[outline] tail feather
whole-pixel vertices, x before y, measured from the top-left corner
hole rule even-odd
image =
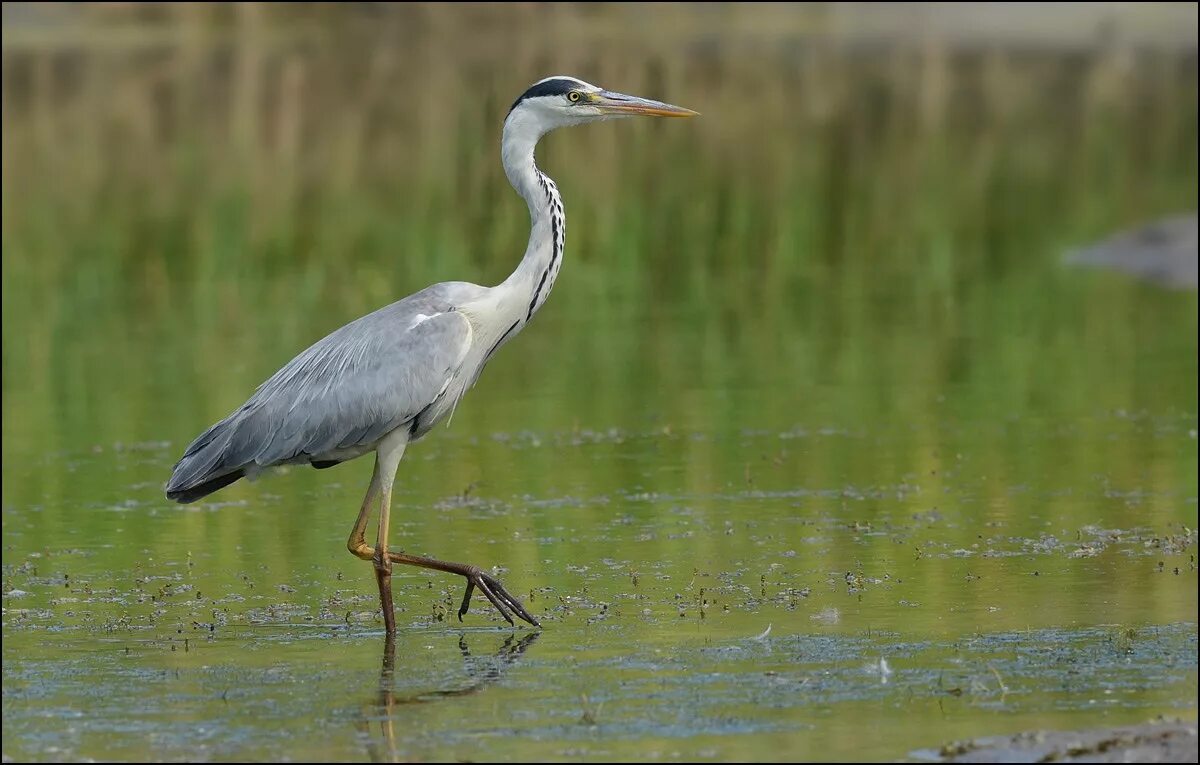
[[[225,474],[189,488],[173,490],[168,490],[167,497],[172,500],[184,504],[194,502],[238,480],[244,476],[244,470],[239,470],[235,472]]]
[[[174,468],[166,489],[167,498],[182,503],[191,503],[236,481],[245,475],[244,464],[230,464],[229,447],[236,430],[235,417],[230,417],[212,426],[192,442]]]

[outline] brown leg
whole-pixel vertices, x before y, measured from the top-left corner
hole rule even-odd
[[[540,626],[539,622],[503,587],[499,581],[476,566],[467,564],[441,561],[427,557],[388,552],[388,559],[392,562],[432,569],[464,576],[467,581],[466,591],[458,614],[460,622],[468,610],[473,592],[476,586],[509,623],[513,624],[512,612],[531,625]]]
[[[369,521],[370,511],[374,503],[378,501],[379,493],[378,479],[379,473],[379,462],[377,458],[371,482],[362,504],[358,518],[347,541],[347,549],[358,558],[365,560],[372,560],[374,556],[374,549],[366,544],[365,531]]]
[[[407,444],[408,434],[404,429],[385,437],[377,448],[377,461],[372,482],[379,494],[380,515],[376,545],[372,559],[374,563],[387,635],[394,635],[396,631],[391,582],[392,564],[387,549],[392,491],[395,475]]]
[[[374,566],[381,599],[381,606],[384,618],[386,634],[392,637],[396,631],[391,583],[392,565],[387,549],[387,543],[390,521],[390,504],[391,498],[390,481],[388,481],[380,503],[381,511],[376,545],[373,558]]]
[[[510,611],[534,626],[540,626],[537,620],[496,579],[475,566],[461,563],[445,562],[430,558],[387,551],[388,564],[397,563],[433,569],[463,576],[467,579],[467,588],[458,614],[460,621],[467,612],[474,589],[478,587],[509,623],[513,623]],[[363,509],[347,543],[349,551],[363,560],[376,560],[376,549],[365,543],[365,531],[369,509],[375,498],[372,488],[368,493],[363,505]],[[380,580],[381,602],[390,594],[390,576],[389,572],[388,591],[385,596],[383,582]],[[386,615],[391,609],[385,609]],[[376,571],[379,578],[379,567]]]
[[[373,475],[359,514],[347,542],[347,547],[351,553],[360,558],[374,562],[386,633],[390,636],[395,634],[396,630],[391,584],[392,562],[387,551],[387,540],[389,529],[391,493],[395,473],[407,443],[407,433],[400,433],[386,438],[379,446]],[[380,514],[376,548],[366,544],[365,533],[371,509],[377,502],[379,506]]]
[[[392,487],[396,470],[407,442],[403,435],[390,443],[386,440],[379,446],[374,473],[358,517],[347,542],[348,550],[357,557],[374,562],[387,635],[395,635],[395,622],[391,586],[391,566],[395,563],[432,569],[463,576],[467,581],[466,591],[458,615],[460,620],[467,613],[474,590],[478,588],[509,623],[513,624],[513,614],[534,626],[541,625],[503,586],[497,579],[476,566],[462,563],[446,562],[426,557],[387,551],[387,545]],[[371,508],[377,501],[381,510],[377,545],[373,548],[366,543],[365,534]]]

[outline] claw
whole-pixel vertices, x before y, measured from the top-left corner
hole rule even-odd
[[[487,582],[490,577],[480,574],[478,584],[479,588],[509,624],[515,626],[514,622],[511,615],[503,602],[491,589],[490,584],[494,583],[499,590],[503,593],[503,588],[493,579],[491,583]]]
[[[461,563],[445,562],[430,558],[402,553],[386,552],[386,561],[389,567],[393,563],[423,567],[463,576],[467,581],[467,587],[458,614],[460,622],[468,612],[474,589],[479,588],[510,625],[515,625],[513,614],[530,624],[537,627],[542,626],[524,607],[520,602],[509,593],[497,579],[483,572],[479,567]]]
[[[458,612],[459,621],[462,622],[464,615],[468,612],[471,598],[475,587],[474,583],[468,576],[466,591],[460,608]]]
[[[476,587],[480,590],[506,621],[511,625],[515,626],[513,614],[532,625],[540,627],[539,623],[512,595],[507,592],[497,579],[472,566],[472,571],[463,575],[467,578],[467,588],[458,614],[460,622],[469,609],[471,598]]]

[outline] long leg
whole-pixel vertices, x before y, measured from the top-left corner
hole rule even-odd
[[[358,517],[347,541],[347,547],[351,553],[364,560],[372,560],[375,564],[375,569],[386,633],[393,636],[396,630],[391,585],[391,572],[392,564],[387,551],[387,541],[390,523],[391,492],[396,471],[407,444],[407,433],[398,433],[385,438],[378,446],[374,471]],[[380,514],[376,546],[373,548],[366,543],[365,533],[371,510],[378,503]]]
[[[368,524],[371,508],[379,499],[379,459],[377,455],[371,482],[363,501],[359,515],[347,541],[347,548],[354,555],[364,560],[371,560],[374,556],[374,549],[365,542],[365,531]]]
[[[380,510],[377,539],[373,557],[377,581],[379,587],[386,632],[389,635],[394,635],[396,630],[391,584],[392,564],[387,548],[390,520],[391,495],[396,471],[407,444],[407,432],[389,435],[377,447],[376,478],[371,482],[378,487]]]
[[[392,488],[396,471],[407,443],[407,434],[386,440],[379,445],[374,473],[358,517],[347,543],[348,550],[361,559],[374,561],[387,634],[394,634],[395,630],[391,591],[391,564],[396,563],[433,569],[463,576],[467,581],[467,588],[458,614],[460,621],[467,612],[474,591],[477,587],[509,623],[513,623],[512,614],[535,626],[540,626],[537,620],[503,586],[499,581],[476,566],[467,564],[441,561],[431,558],[387,551],[386,547],[388,531]],[[365,534],[371,508],[377,501],[380,508],[379,533],[375,549],[366,543]]]

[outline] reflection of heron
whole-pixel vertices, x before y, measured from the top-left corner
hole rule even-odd
[[[392,484],[406,446],[426,434],[452,411],[495,351],[524,327],[546,300],[561,266],[566,224],[561,199],[554,182],[534,165],[534,147],[541,136],[556,128],[623,116],[692,116],[694,112],[666,104],[606,91],[576,79],[559,76],[537,82],[516,100],[504,121],[501,158],[508,180],[529,205],[532,228],[525,255],[514,273],[496,288],[455,281],[434,285],[346,325],[309,347],[263,383],[244,405],[194,440],[175,467],[167,487],[167,497],[185,503],[195,501],[245,476],[252,477],[268,466],[306,463],[322,469],[376,451],[375,471],[348,541],[348,549],[361,559],[374,561],[387,634],[395,634],[391,587],[391,564],[402,563],[463,575],[468,582],[458,617],[465,615],[476,586],[510,624],[513,613],[535,626],[538,621],[491,576],[476,566],[387,551]],[[365,531],[373,506],[381,511],[375,548],[366,544]]]
[[[397,695],[392,688],[395,671],[395,636],[390,634],[386,639],[380,676],[378,701],[372,705],[370,715],[358,725],[360,731],[366,735],[369,758],[374,762],[392,761],[396,753],[395,731],[392,723],[396,707],[430,702],[445,698],[469,695],[480,691],[500,678],[509,665],[514,664],[536,640],[540,636],[540,632],[529,632],[517,641],[511,633],[492,657],[475,657],[471,655],[464,635],[459,636],[459,648],[472,682],[460,688],[427,691],[404,697]],[[369,721],[379,719],[381,737],[387,749],[387,757],[379,750],[378,742],[371,738]]]
[[[1198,285],[1198,223],[1196,214],[1167,218],[1117,234],[1101,242],[1069,253],[1067,260],[1068,264],[1106,268],[1123,272],[1164,287],[1196,289]]]

